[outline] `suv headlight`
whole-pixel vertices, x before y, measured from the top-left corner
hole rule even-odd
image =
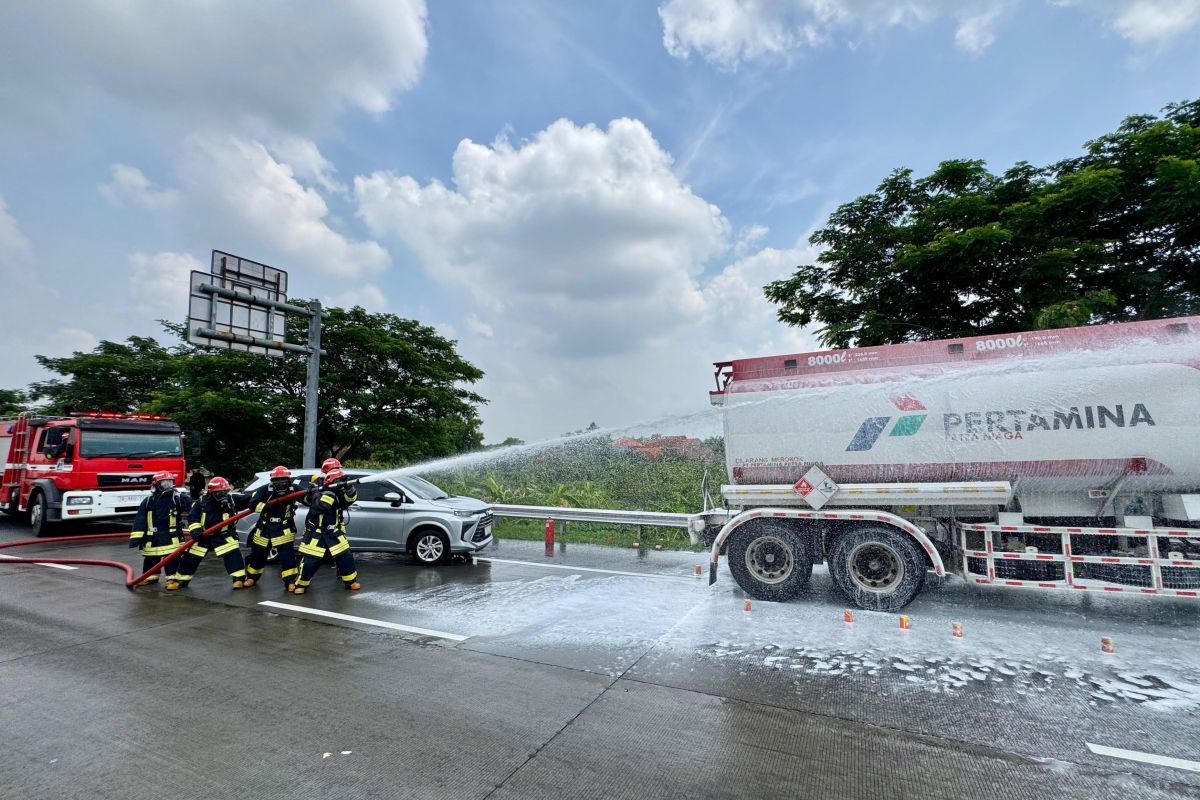
[[[66,503],[69,506],[89,505],[93,504],[93,498],[84,496],[68,497]]]
[[[453,514],[457,517],[472,517],[482,512],[475,511],[453,510]]]

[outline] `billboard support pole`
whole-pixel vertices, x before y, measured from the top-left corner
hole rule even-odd
[[[308,355],[303,441],[302,467],[308,469],[316,467],[316,444],[321,347],[322,307],[319,300],[312,300],[309,305],[311,312],[308,335]]]

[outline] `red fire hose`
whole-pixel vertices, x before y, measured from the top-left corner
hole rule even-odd
[[[173,551],[143,574],[135,576],[133,568],[129,565],[119,561],[84,559],[17,558],[7,558],[0,560],[0,564],[49,564],[103,566],[121,569],[126,573],[126,587],[132,590],[147,578],[160,572],[164,566],[176,558],[193,543],[190,537]],[[0,549],[30,545],[63,542],[97,541],[115,539],[129,539],[128,535],[123,533],[27,539],[13,542],[0,543]],[[248,509],[238,513],[219,523],[204,530],[200,535],[206,536],[237,521],[255,511]],[[267,506],[296,499],[307,493],[302,490],[268,501]]]

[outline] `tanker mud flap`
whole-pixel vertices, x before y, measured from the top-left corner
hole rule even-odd
[[[881,523],[897,529],[913,539],[928,557],[935,574],[940,577],[945,576],[945,568],[941,556],[933,543],[921,528],[894,514],[878,511],[847,510],[841,511],[809,511],[785,508],[757,508],[737,514],[727,522],[713,541],[710,553],[709,586],[716,583],[720,551],[735,530],[753,520],[764,519],[794,519],[818,521],[827,520],[867,523]]]

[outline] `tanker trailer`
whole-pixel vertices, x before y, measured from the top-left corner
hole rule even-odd
[[[723,407],[728,483],[720,488],[725,507],[694,526],[693,535],[711,545],[710,584],[722,553],[727,555],[733,577],[746,593],[758,599],[787,600],[804,590],[815,564],[824,561],[835,584],[851,603],[863,608],[890,611],[905,607],[921,589],[928,573],[958,572],[970,583],[1019,589],[1135,593],[1140,595],[1197,597],[1200,586],[1200,316],[737,360],[716,364],[717,387],[709,399]]]

